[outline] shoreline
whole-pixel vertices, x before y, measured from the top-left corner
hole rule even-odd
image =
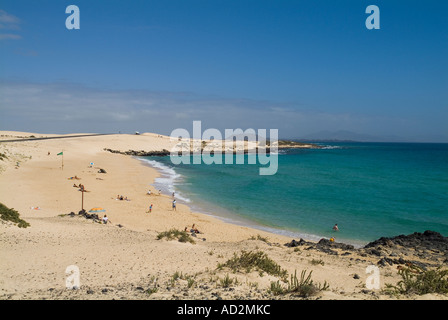
[[[248,218],[244,218],[237,215],[224,208],[216,208],[216,210],[205,208],[199,204],[195,204],[190,198],[186,198],[190,201],[185,201],[183,193],[182,196],[181,201],[190,208],[191,212],[196,212],[215,218],[220,219],[222,222],[258,230],[276,235],[293,239],[302,239],[313,242],[317,242],[326,237],[304,232],[288,230],[267,225],[260,224]],[[356,248],[360,248],[369,243],[369,241],[359,240],[351,240],[343,239],[337,241],[345,244],[352,245]],[[160,175],[166,175],[161,167],[159,168],[153,165],[146,159],[136,157],[136,159],[145,163],[150,167],[159,172]],[[203,201],[206,203],[205,207],[210,204],[205,200]],[[158,184],[157,182],[153,182],[152,185]],[[162,163],[159,163],[163,166],[166,166]],[[150,161],[158,161],[152,159]],[[175,185],[171,186],[175,189]],[[180,175],[177,171],[176,174]]]
[[[161,173],[136,158],[104,151],[109,146],[140,150],[144,147],[154,151],[169,147],[169,140],[154,134],[136,135],[112,135],[4,143],[0,143],[0,153],[7,156],[0,161],[0,202],[20,212],[20,217],[32,225],[26,229],[0,220],[1,267],[0,282],[0,300],[71,299],[214,299],[303,299],[293,294],[274,295],[270,289],[272,283],[280,280],[278,276],[255,270],[242,270],[235,272],[223,265],[242,251],[263,252],[291,275],[300,270],[313,270],[313,280],[317,283],[329,282],[330,289],[320,292],[310,299],[335,300],[360,300],[395,299],[379,290],[367,290],[364,284],[369,275],[365,270],[368,265],[378,265],[384,278],[380,286],[400,280],[396,267],[407,262],[429,261],[428,266],[442,264],[439,256],[421,252],[419,247],[404,250],[391,245],[388,241],[378,242],[374,248],[356,249],[344,244],[325,241],[311,242],[244,226],[239,226],[191,209],[187,204],[178,204],[176,212],[171,209],[171,196],[166,194],[157,196],[153,184]],[[88,191],[84,196],[84,209],[104,207],[111,223],[104,225],[76,214],[81,208],[81,192],[72,185],[82,183]],[[158,238],[160,234],[174,228],[180,230],[195,223],[201,233],[192,237],[194,244]],[[78,290],[66,289],[67,275],[65,271],[68,266],[78,266],[81,273],[81,284]],[[239,280],[229,287],[221,285],[226,277]],[[448,299],[448,296],[431,294],[424,299]],[[121,194],[129,197],[130,201],[121,201],[114,199]],[[64,149],[64,168],[60,168],[62,157],[56,155]],[[147,213],[149,203],[155,204],[152,213]],[[184,278],[172,280],[176,273],[182,274]],[[154,193],[150,196],[145,194],[149,187]],[[408,299],[421,299],[418,295]],[[70,179],[77,176],[80,180]]]
[[[319,242],[319,240],[327,238],[325,236],[321,236],[303,231],[294,231],[259,223],[249,218],[241,217],[223,207],[207,208],[207,205],[211,207],[211,203],[208,203],[207,200],[203,200],[204,205],[194,203],[189,197],[187,202],[183,193],[180,199],[183,203],[188,206],[192,212],[197,212],[221,220],[222,222],[258,230],[276,235],[293,239],[302,239],[313,242]],[[131,155],[148,166],[159,172],[159,175],[167,176],[168,180],[173,180],[177,178],[171,178],[168,173],[165,172],[164,168],[155,166],[149,162],[153,161],[156,162],[170,170],[174,171],[176,175],[180,175],[175,169],[167,167],[164,163],[158,162],[157,159],[152,159],[138,158],[143,156],[137,156]],[[356,248],[360,248],[369,243],[369,241],[357,239],[340,239],[340,241],[338,236],[338,242],[354,246]],[[153,182],[152,185],[158,184],[157,182]],[[166,185],[163,183],[158,183],[161,185]],[[175,185],[170,186],[175,189]],[[173,192],[173,190],[169,190],[169,192]],[[159,155],[154,156],[159,158]],[[377,239],[372,239],[373,241]]]

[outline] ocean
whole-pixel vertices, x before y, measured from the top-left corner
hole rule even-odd
[[[162,176],[154,182],[155,187],[169,194],[175,192],[176,199],[189,205],[193,211],[201,212],[218,217],[226,221],[289,236],[293,239],[318,240],[322,238],[335,237],[336,241],[361,246],[379,238],[432,230],[448,237],[448,144],[416,143],[318,143],[324,148],[280,150],[278,156],[278,172],[274,175],[259,175],[260,164],[248,164],[247,157],[244,164],[189,164],[173,165],[168,157],[139,157],[143,162],[159,170]],[[332,229],[335,224],[340,228],[337,232]]]

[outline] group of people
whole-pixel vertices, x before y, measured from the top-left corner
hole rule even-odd
[[[332,229],[334,230],[332,231],[339,231],[339,228],[337,224],[335,224]],[[334,236],[333,238],[332,236],[329,240],[331,241],[329,242],[334,242],[335,240]]]
[[[195,224],[193,224],[189,231],[191,231],[189,232],[193,235],[202,233],[196,228]],[[188,232],[188,227],[185,227],[184,231]]]
[[[148,190],[147,193],[147,195],[151,195],[152,194],[151,190]],[[160,195],[161,194],[161,190],[159,189],[158,191],[158,195]]]
[[[173,199],[172,203],[172,207],[173,211],[176,211],[176,203],[175,194],[173,191],[172,195]],[[154,205],[151,204],[148,211],[146,212],[150,213],[152,209],[152,206]],[[152,195],[152,194],[151,190],[148,190],[147,193],[147,195]],[[159,188],[158,193],[159,196],[161,194],[161,190]]]
[[[116,201],[117,200],[121,200],[119,201],[125,200],[126,201],[130,201],[127,196],[125,197],[122,195],[117,195]]]

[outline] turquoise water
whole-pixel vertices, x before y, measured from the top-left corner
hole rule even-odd
[[[178,199],[187,203],[195,209],[218,216],[236,223],[249,225],[279,233],[312,240],[334,236],[338,240],[361,245],[381,237],[434,230],[448,237],[448,144],[351,143],[327,143],[324,149],[288,150],[278,155],[278,172],[271,176],[259,176],[260,165],[249,164],[231,165],[173,165],[168,157],[145,157],[145,162],[161,170],[163,176],[155,182],[159,188],[170,193],[175,191]],[[340,231],[336,232],[331,229],[337,222]]]

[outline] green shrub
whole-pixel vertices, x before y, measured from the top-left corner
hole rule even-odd
[[[289,294],[287,293],[295,294],[301,297],[306,298],[315,295],[320,291],[326,290],[330,287],[326,281],[322,284],[318,283],[317,284],[311,279],[312,271],[306,276],[306,270],[302,270],[300,278],[297,277],[297,272],[292,275],[290,280],[286,288],[282,286],[279,281],[275,282],[271,282],[270,291],[273,295]]]
[[[9,208],[4,205],[0,202],[0,215],[1,219],[6,221],[10,221],[17,224],[18,227],[23,228],[30,226],[30,224],[20,218],[20,214],[15,210],[13,208]]]
[[[442,270],[440,267],[434,270],[424,270],[412,264],[411,266],[403,268],[398,271],[402,278],[396,285],[386,284],[386,293],[395,294],[416,294],[421,295],[431,293],[448,294],[448,269]]]
[[[170,229],[172,230],[162,232],[157,235],[157,239],[160,240],[164,238],[168,238],[166,239],[171,240],[177,239],[180,242],[189,242],[194,244],[195,243],[191,236],[185,231],[181,231],[176,229]]]
[[[234,280],[230,278],[229,274],[225,274],[227,275],[222,279],[220,279],[220,285],[225,288],[227,288],[231,286]]]
[[[233,258],[229,260],[223,265],[230,268],[235,272],[239,271],[242,269],[249,273],[254,269],[258,271],[263,271],[271,275],[278,276],[283,278],[287,276],[287,271],[281,268],[281,266],[271,259],[265,253],[261,251],[253,252],[252,251],[248,252],[243,250],[239,256],[235,253]]]
[[[258,240],[262,241],[266,243],[268,243],[268,238],[266,237],[262,237],[261,235],[257,234],[257,237],[253,236],[250,237],[249,240]]]
[[[324,265],[325,264],[323,260],[319,259],[320,260],[313,259],[309,262],[313,265],[316,265],[321,264],[323,267]]]
[[[283,287],[280,283],[280,281],[275,281],[277,282],[272,281],[270,285],[270,287],[269,292],[273,294],[274,295],[280,295],[284,294],[285,291]]]
[[[149,296],[153,294],[154,293],[158,292],[158,288],[156,287],[152,287],[154,288],[150,288],[146,290],[146,292]]]

